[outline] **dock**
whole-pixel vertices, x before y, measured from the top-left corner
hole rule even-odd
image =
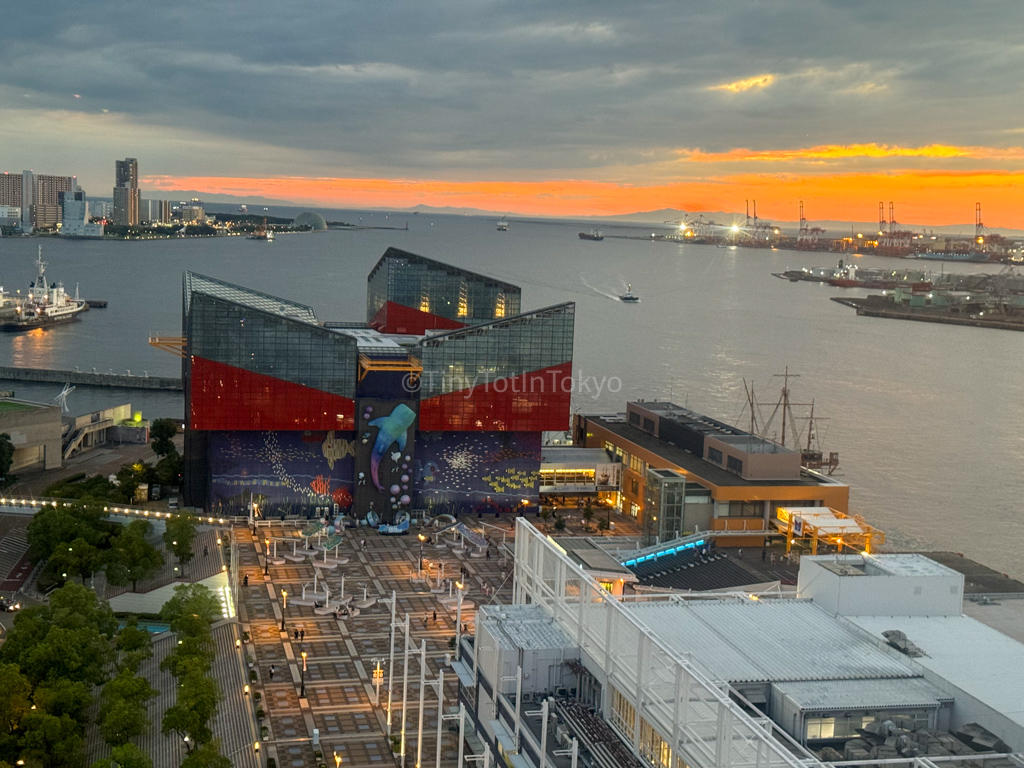
[[[944,309],[916,308],[897,307],[890,301],[879,296],[871,296],[863,298],[832,297],[832,301],[854,308],[860,316],[896,319],[1018,331],[1024,331],[1024,317],[1012,317],[1004,315],[983,317],[951,313]]]
[[[183,391],[181,377],[167,377],[143,375],[137,375],[129,373],[103,373],[15,367],[0,367],[0,379],[18,381],[97,386],[107,387],[164,391]]]

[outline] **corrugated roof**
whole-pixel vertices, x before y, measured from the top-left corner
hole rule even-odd
[[[921,678],[906,679],[819,681],[794,681],[775,684],[773,688],[777,693],[789,697],[803,710],[878,709],[898,707],[935,707],[945,701],[951,701],[952,697]]]
[[[1024,724],[1024,644],[972,618],[964,616],[911,617],[857,616],[848,619],[881,641],[883,630],[899,629],[926,654],[913,660],[980,701],[984,702],[1018,724]]]
[[[527,649],[574,648],[575,644],[562,628],[539,605],[501,605],[487,608],[478,617],[478,622],[486,625],[490,633],[502,649],[511,650],[519,648]]]
[[[629,606],[655,633],[682,652],[691,654],[716,677],[733,682],[863,679],[868,678],[908,678],[916,675],[908,666],[890,657],[870,642],[810,602],[799,600],[765,600],[750,602],[732,599],[717,601],[695,601],[678,604],[650,604]]]

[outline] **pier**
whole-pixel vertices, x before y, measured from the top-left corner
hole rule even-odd
[[[894,305],[892,301],[880,296],[870,296],[861,298],[831,297],[833,301],[855,309],[860,316],[907,320],[1019,331],[1024,331],[1024,318],[1009,317],[1004,315],[979,316],[968,314],[954,314],[945,309],[917,308],[904,308]]]
[[[168,391],[183,391],[181,377],[167,377],[132,374],[130,371],[126,373],[105,373],[10,367],[0,367],[0,379],[20,381],[97,386],[120,388]]]

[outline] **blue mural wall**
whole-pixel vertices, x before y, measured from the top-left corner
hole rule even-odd
[[[354,433],[313,431],[303,432],[281,431],[259,432],[242,431],[238,432],[215,432],[211,434],[209,454],[211,497],[215,509],[227,511],[245,509],[251,493],[262,501],[262,508],[270,515],[277,513],[306,513],[318,507],[337,505],[342,513],[351,507],[353,498],[354,459],[356,442]]]
[[[484,505],[511,507],[521,505],[524,499],[535,505],[538,501],[541,452],[541,434],[537,432],[423,432],[416,434],[415,479],[419,507],[449,506],[474,508]]]

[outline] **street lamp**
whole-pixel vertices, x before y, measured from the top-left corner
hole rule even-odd
[[[341,756],[335,751],[334,754],[334,758],[336,766],[336,768],[340,768],[340,767],[342,760]]]
[[[284,632],[285,630],[285,612],[287,604],[287,590],[282,590],[282,594],[283,602],[282,612],[281,631]]]
[[[422,566],[423,560],[422,556],[423,552],[423,546],[426,537],[422,533],[418,534],[419,544],[418,569],[417,575],[418,579],[422,579]]]
[[[268,575],[269,561],[269,538],[265,538],[265,564],[264,575],[266,576]]]
[[[462,626],[461,621],[464,586],[463,582],[456,582],[457,597],[456,628],[455,660],[459,662],[461,655],[461,642]]]
[[[302,664],[301,677],[300,698],[305,698],[305,684],[304,680],[306,669],[306,665],[307,653],[304,651],[301,652]]]

